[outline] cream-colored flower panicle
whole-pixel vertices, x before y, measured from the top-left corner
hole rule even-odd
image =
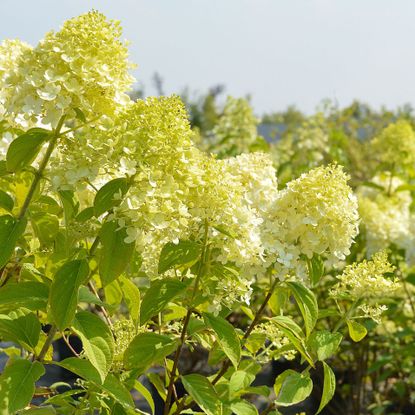
[[[117,106],[122,105],[130,99],[125,93],[130,89],[134,78],[128,72],[132,65],[127,61],[128,52],[125,44],[120,40],[121,30],[118,22],[107,20],[104,15],[96,11],[88,13],[66,21],[60,31],[47,33],[34,49],[26,48],[13,61],[13,65],[8,64],[3,74],[3,86],[6,90],[1,99],[8,118],[15,123],[24,127],[35,125],[39,120],[46,124],[56,125],[61,116],[65,114],[68,121],[75,116],[74,108],[78,108],[90,119],[102,115],[112,116],[116,111]],[[8,44],[9,48],[16,45]]]
[[[212,138],[211,149],[221,157],[226,157],[238,155],[238,154],[250,152],[252,147],[257,141],[262,139],[258,136],[257,127],[259,120],[254,116],[253,111],[249,103],[246,99],[242,98],[237,99],[230,96],[227,99],[223,113],[219,119],[218,123],[212,131]]]
[[[405,183],[398,178],[390,176],[390,173],[382,173],[371,180],[378,187],[367,186],[363,185],[357,189],[357,194],[359,205],[359,213],[362,219],[361,226],[366,239],[367,252],[369,256],[382,249],[386,249],[391,244],[395,244],[402,247],[411,248],[407,241],[411,239],[409,230],[410,226],[410,208],[412,200],[409,190],[395,191],[399,186]]]
[[[282,271],[297,268],[297,272],[304,272],[304,264],[299,260],[302,254],[310,258],[315,254],[324,255],[328,261],[335,262],[342,260],[350,253],[349,249],[358,232],[358,223],[357,200],[347,183],[348,177],[340,166],[332,165],[325,167],[319,167],[303,174],[299,178],[288,183],[286,188],[282,190],[273,206],[267,219],[264,223],[263,240],[267,252],[269,261],[276,261],[282,267]]]
[[[365,298],[380,298],[390,296],[399,288],[400,284],[396,279],[383,277],[385,274],[394,272],[394,267],[389,263],[386,251],[381,251],[373,255],[372,260],[364,260],[359,263],[355,263],[346,267],[341,275],[336,278],[340,281],[331,289],[330,294],[335,297],[347,297],[353,300]]]
[[[377,160],[383,163],[389,167],[389,169],[396,171],[400,168],[411,165],[415,162],[415,133],[409,122],[404,120],[388,125],[379,135],[372,140],[371,145],[372,149]]]

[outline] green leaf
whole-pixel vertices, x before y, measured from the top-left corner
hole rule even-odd
[[[78,295],[79,287],[86,282],[89,274],[89,267],[86,260],[74,260],[66,263],[58,270],[51,285],[50,292],[50,309],[53,320],[61,331],[70,326],[74,318],[78,301]]]
[[[167,394],[166,386],[164,381],[163,381],[158,373],[151,373],[151,372],[146,374],[146,375],[148,379],[155,388],[160,396],[163,400],[166,400]]]
[[[127,192],[129,187],[127,178],[117,178],[110,181],[100,188],[95,197],[94,202],[94,206],[95,216],[98,217],[121,203],[123,197]]]
[[[101,229],[100,236],[102,246],[99,264],[99,271],[103,285],[108,285],[118,277],[127,267],[134,251],[135,243],[127,243],[124,241],[128,235],[125,228],[117,229],[118,225],[117,221],[111,221],[103,224]]]
[[[158,273],[161,274],[173,268],[180,267],[189,267],[196,263],[200,257],[202,250],[202,246],[198,243],[194,241],[182,240],[177,244],[171,243],[167,243],[162,249],[160,256],[158,267]]]
[[[207,415],[218,415],[222,413],[222,406],[221,402],[213,385],[209,381],[206,377],[198,374],[192,374],[180,377],[186,390],[189,394]]]
[[[219,316],[215,316],[209,313],[203,313],[203,317],[206,324],[208,326],[216,333],[216,338],[219,344],[224,352],[233,364],[236,369],[238,365],[241,357],[241,347],[239,338],[233,326],[226,320]]]
[[[111,332],[108,326],[96,315],[86,311],[82,311],[77,313],[74,318],[73,327],[74,332],[80,337],[85,353],[89,360],[97,370],[100,376],[103,383],[112,364],[114,352],[114,340]]]
[[[153,398],[149,390],[145,387],[137,380],[135,380],[134,385],[134,389],[136,389],[139,393],[146,401],[150,407],[152,415],[156,414],[155,413],[155,406]]]
[[[140,292],[137,286],[130,280],[126,278],[120,278],[119,283],[123,294],[124,300],[127,306],[131,318],[135,324],[138,324],[140,319]]]
[[[307,260],[309,278],[312,284],[312,286],[314,286],[319,282],[322,277],[324,273],[324,262],[321,257],[322,256],[316,255],[314,255],[311,260]]]
[[[299,352],[306,361],[314,368],[314,363],[312,359],[307,350],[304,339],[304,335],[301,329],[293,320],[288,317],[283,316],[272,317],[271,321],[275,323],[280,330],[285,334],[292,344]]]
[[[2,190],[0,190],[0,208],[2,208],[10,212],[12,212],[14,206],[14,202],[11,196],[7,193]]]
[[[94,215],[94,208],[92,207],[88,207],[79,212],[77,216],[76,215],[76,220],[81,223],[83,223],[87,221],[93,217]]]
[[[307,342],[309,347],[317,356],[318,360],[322,361],[327,359],[333,355],[337,350],[342,340],[343,336],[338,332],[332,333],[326,330],[313,332]]]
[[[84,286],[80,286],[78,293],[78,302],[80,303],[82,302],[90,304],[95,304],[104,307],[108,306],[102,301],[93,293],[92,293],[88,287]]]
[[[308,374],[301,374],[290,369],[288,369],[278,376],[274,385],[274,389],[276,396],[275,403],[280,406],[290,406],[303,401],[311,394],[313,387],[312,381]]]
[[[7,264],[14,251],[17,241],[23,234],[26,228],[27,220],[23,218],[19,220],[10,215],[4,215],[0,217],[0,268]]]
[[[332,333],[327,330],[320,330],[322,331],[317,331],[311,334],[309,338],[307,343],[310,349],[314,352],[317,357],[317,359],[322,361],[327,359],[332,356],[336,352],[339,347],[343,337],[340,333]]]
[[[59,222],[58,218],[54,215],[42,212],[31,213],[31,222],[33,229],[41,244],[45,245],[49,244],[53,242],[56,236],[59,231]]]
[[[58,192],[63,207],[65,222],[67,224],[77,215],[79,208],[79,203],[76,198],[74,192],[67,190],[62,190]]]
[[[126,367],[141,370],[162,359],[174,351],[178,345],[177,341],[167,336],[149,332],[147,333],[140,333],[134,338],[124,353],[124,362]]]
[[[8,312],[20,307],[24,307],[31,310],[45,310],[48,301],[49,291],[48,286],[40,282],[28,281],[24,281],[19,283],[11,282],[0,288],[0,312]]]
[[[0,409],[4,403],[9,414],[12,414],[28,405],[32,399],[35,389],[35,383],[45,372],[43,365],[37,361],[31,362],[27,360],[20,359],[14,361],[7,365],[0,377]]]
[[[251,384],[255,379],[255,375],[250,373],[248,373],[242,370],[236,370],[232,375],[229,382],[229,389],[232,395],[243,391],[251,385]]]
[[[11,172],[16,172],[31,164],[38,154],[43,144],[50,137],[50,132],[40,128],[33,128],[13,140],[9,146],[6,157],[7,170]]]
[[[84,123],[86,123],[87,122],[86,117],[84,113],[80,108],[76,107],[72,109],[75,111],[76,117],[78,119]]]
[[[231,404],[231,409],[235,414],[236,415],[258,415],[258,411],[256,407],[251,403],[247,401],[243,400],[237,402],[235,402]]]
[[[332,398],[334,394],[336,386],[335,375],[330,367],[324,362],[323,363],[324,375],[324,379],[323,390],[320,404],[316,415],[319,414]]]
[[[351,338],[354,342],[358,342],[362,340],[367,334],[367,330],[366,327],[361,324],[351,320],[348,320],[347,323],[349,331],[349,334]]]
[[[89,360],[74,357],[70,357],[60,362],[53,361],[53,364],[64,368],[84,379],[91,381],[101,386],[101,379],[100,375],[97,370],[92,364]]]
[[[151,318],[161,312],[168,304],[170,302],[187,288],[187,284],[183,282],[173,279],[167,279],[165,280],[157,280],[153,281],[150,287],[146,292],[142,300],[140,311],[140,324],[143,325]]]
[[[116,376],[111,373],[109,373],[103,385],[102,384],[102,389],[111,394],[116,401],[120,403],[124,407],[128,407],[126,408],[134,407],[134,402],[129,391],[127,389],[120,381]]]
[[[62,367],[74,373],[80,377],[92,382],[110,394],[119,402],[124,406],[133,406],[133,401],[129,392],[119,380],[112,374],[108,374],[103,385],[101,381],[101,377],[96,369],[89,360],[72,357],[59,362],[54,362],[54,364]]]
[[[56,412],[53,406],[47,405],[49,406],[35,407],[31,408],[23,411],[24,412],[19,412],[19,415],[56,415]]]
[[[299,308],[304,320],[306,333],[306,337],[308,337],[313,329],[316,323],[318,316],[318,307],[317,300],[313,292],[302,284],[295,282],[288,282],[287,284],[290,288],[295,298]]]
[[[33,351],[38,343],[41,329],[41,325],[37,317],[34,313],[25,311],[18,309],[18,310],[7,315],[0,314],[0,337],[4,340],[11,341],[20,344],[23,348],[28,349]]]
[[[284,309],[289,299],[289,295],[290,291],[288,288],[283,287],[279,287],[275,290],[274,290],[272,294],[268,304],[270,308],[274,315],[280,315],[282,310]]]

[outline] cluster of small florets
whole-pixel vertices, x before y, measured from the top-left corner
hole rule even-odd
[[[20,43],[10,43],[0,65],[2,91],[1,102],[8,118],[22,126],[44,122],[54,126],[64,114],[69,122],[82,111],[89,122],[93,117],[105,115],[99,124],[76,129],[59,140],[47,172],[53,190],[74,190],[85,206],[91,206],[96,190],[113,178],[127,177],[131,186],[121,202],[111,214],[127,232],[126,243],[134,242],[143,259],[142,268],[151,278],[157,278],[157,264],[161,250],[166,243],[189,239],[202,239],[206,229],[211,254],[210,261],[238,268],[239,274],[220,280],[213,295],[228,305],[237,299],[249,302],[252,280],[273,265],[280,277],[295,273],[305,274],[304,256],[323,255],[330,261],[343,260],[357,232],[356,200],[347,184],[347,176],[339,166],[317,168],[289,183],[284,190],[278,192],[276,174],[268,155],[256,153],[220,160],[197,149],[192,140],[193,135],[184,105],[178,97],[150,98],[134,102],[124,95],[131,83],[126,45],[120,41],[121,30],[116,22],[108,21],[99,12],[90,12],[65,23],[60,32],[47,34],[34,50]],[[248,151],[258,138],[256,130],[257,122],[247,101],[229,98],[214,135],[218,141],[215,146],[222,155],[230,156]],[[318,133],[309,138],[306,134],[299,141],[301,149],[310,149],[322,130],[316,127]],[[225,300],[220,294],[229,290]],[[322,146],[325,139],[317,140]]]
[[[399,169],[411,165],[415,162],[415,133],[410,123],[404,120],[401,120],[388,126],[376,137],[371,141],[371,147],[377,160],[381,162],[391,170],[397,171]]]
[[[66,21],[60,31],[48,33],[34,49],[11,42],[2,47],[11,50],[5,55],[12,55],[12,64],[6,61],[5,69],[0,70],[0,79],[2,83],[2,95],[0,100],[8,120],[24,127],[29,127],[38,123],[56,125],[64,114],[68,122],[76,116],[75,108],[80,110],[89,118],[105,115],[112,116],[128,97],[124,94],[130,89],[133,79],[128,72],[131,66],[127,60],[128,52],[125,44],[120,40],[121,30],[118,22],[108,20],[99,12],[93,11],[73,19]]]
[[[330,291],[331,295],[335,297],[347,297],[353,300],[368,298],[381,298],[393,294],[399,287],[399,283],[396,279],[384,277],[384,274],[393,273],[394,267],[389,263],[387,254],[384,250],[373,255],[372,260],[364,260],[359,263],[355,263],[346,267],[341,275],[337,277],[338,282]]]
[[[368,256],[379,250],[385,249],[391,244],[406,247],[410,234],[409,230],[410,224],[410,208],[412,201],[410,193],[408,190],[396,191],[403,183],[398,177],[391,177],[389,173],[384,173],[375,177],[372,181],[377,187],[367,186],[361,186],[357,191],[357,195],[359,203],[359,213],[362,220],[361,225],[365,232]]]
[[[327,167],[319,167],[288,183],[286,188],[281,191],[276,201],[273,205],[269,215],[263,226],[263,241],[269,258],[282,266],[282,272],[298,267],[302,253],[311,259],[315,254],[325,255],[328,261],[337,262],[344,259],[349,253],[349,249],[358,231],[358,224],[357,201],[350,188],[347,184],[348,177],[344,172],[341,167],[332,165]],[[305,268],[300,264],[301,270]]]
[[[136,335],[141,332],[145,332],[147,330],[143,327],[139,327],[137,328],[133,321],[129,319],[121,319],[114,322],[112,329],[115,337],[117,346],[114,351],[115,351],[112,366],[112,371],[121,371],[123,368],[123,361],[124,353],[127,348]]]
[[[290,342],[289,340],[279,328],[272,322],[265,322],[257,325],[253,331],[254,334],[263,334],[269,343],[258,356],[258,357],[262,358],[264,363],[269,361],[270,356],[274,359],[281,357],[283,357],[288,360],[293,360],[296,356],[296,350],[288,350],[286,349]]]
[[[236,99],[228,96],[223,113],[219,119],[218,123],[214,128],[212,132],[212,138],[211,149],[221,157],[227,157],[250,152],[254,144],[260,139],[257,132],[258,119],[254,116],[253,111],[247,100],[242,98]]]
[[[380,304],[371,305],[367,304],[363,304],[359,306],[358,305],[359,314],[362,314],[359,316],[365,318],[369,318],[371,319],[378,324],[379,324],[383,321],[381,319],[384,312],[388,310],[387,306],[383,304],[379,305]]]

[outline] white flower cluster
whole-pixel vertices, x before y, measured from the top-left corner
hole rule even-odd
[[[50,124],[54,127],[62,116],[66,115],[68,121],[76,116],[75,108],[81,111],[90,119],[102,115],[112,116],[118,107],[123,105],[128,98],[126,94],[134,80],[128,72],[132,66],[127,60],[128,52],[125,44],[120,41],[121,30],[118,22],[108,20],[99,12],[93,11],[73,19],[66,21],[60,31],[48,33],[34,49],[16,41],[9,41],[2,45],[0,63],[0,104],[5,117],[11,122],[25,128],[35,125],[40,121],[44,124]]]
[[[13,41],[3,44],[0,60],[0,108],[6,121],[16,126],[29,127],[40,123],[55,125],[62,116],[66,117],[68,128],[85,116],[89,124],[73,130],[59,139],[46,173],[51,190],[73,190],[83,206],[91,206],[96,190],[112,179],[126,177],[131,185],[127,193],[112,215],[127,232],[126,242],[134,243],[142,258],[142,269],[151,278],[157,278],[157,265],[162,248],[166,243],[189,239],[201,240],[207,226],[210,262],[238,270],[222,279],[216,275],[206,276],[217,279],[216,288],[212,291],[219,301],[228,305],[239,298],[248,303],[254,278],[263,275],[272,267],[281,279],[287,275],[302,277],[305,272],[305,259],[317,254],[333,262],[344,259],[357,232],[358,221],[356,200],[347,184],[348,177],[339,166],[319,167],[290,182],[283,190],[278,191],[276,173],[269,155],[255,153],[233,156],[243,151],[249,151],[257,139],[256,120],[246,100],[229,99],[215,132],[219,151],[230,158],[220,160],[199,150],[192,141],[193,135],[184,105],[178,97],[150,98],[133,102],[125,93],[132,83],[126,45],[120,41],[121,31],[117,22],[109,21],[101,14],[94,11],[66,22],[59,32],[50,32],[35,48]],[[305,150],[314,146],[315,138],[302,137],[300,141]],[[320,145],[325,145],[322,129],[318,131]]]
[[[387,255],[385,251],[381,251],[373,255],[372,260],[364,260],[359,263],[355,263],[346,267],[341,275],[337,277],[339,282],[332,288],[330,292],[333,297],[342,297],[346,295],[354,300],[366,298],[380,298],[389,296],[395,292],[400,286],[399,282],[393,278],[385,278],[384,274],[394,272],[394,267],[388,261]]]
[[[372,181],[377,187],[363,185],[357,189],[357,195],[359,203],[359,213],[362,220],[361,226],[365,230],[366,242],[368,256],[382,249],[386,248],[391,244],[395,244],[398,246],[410,248],[410,209],[412,199],[409,191],[405,190],[397,191],[398,187],[404,184],[399,178],[390,176],[390,173],[384,173],[375,177]]]
[[[277,270],[281,277],[289,270],[295,270],[299,277],[305,274],[304,262],[300,260],[303,255],[311,259],[315,254],[327,256],[327,260],[334,263],[344,259],[350,253],[349,249],[358,232],[358,223],[357,200],[347,183],[348,177],[343,171],[341,167],[332,165],[327,167],[319,167],[288,183],[286,188],[280,192],[263,225],[263,241],[269,260],[276,260],[278,265]]]

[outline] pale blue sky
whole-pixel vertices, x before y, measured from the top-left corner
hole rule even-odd
[[[342,106],[350,103],[353,98],[359,98],[378,108],[382,104],[392,108],[408,102],[415,106],[415,0],[95,0],[72,0],[68,1],[46,0],[0,0],[0,39],[17,37],[34,45],[47,30],[58,29],[64,20],[94,8],[103,12],[109,17],[121,20],[126,38],[130,40],[131,59],[140,66],[134,75],[146,85],[148,94],[154,93],[151,83],[152,74],[156,71],[164,78],[166,93],[180,92],[185,85],[195,90],[204,91],[210,86],[220,83],[225,84],[229,94],[240,96],[250,93],[257,113],[283,109],[290,103],[310,113],[323,98],[336,99]]]

